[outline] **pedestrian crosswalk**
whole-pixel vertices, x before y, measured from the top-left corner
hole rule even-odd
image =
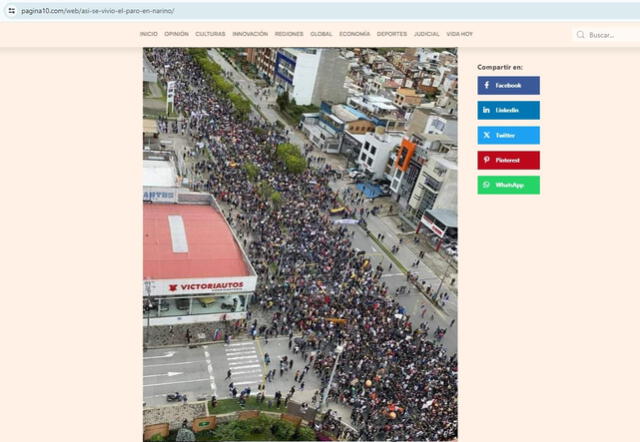
[[[234,386],[244,388],[249,387],[254,390],[253,386],[257,386],[263,382],[263,372],[257,349],[254,341],[246,342],[233,343],[225,346],[225,355],[228,373],[231,373],[231,378],[226,380],[228,383],[233,382]]]

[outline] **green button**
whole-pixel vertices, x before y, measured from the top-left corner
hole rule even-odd
[[[478,176],[478,194],[540,194],[540,176]]]

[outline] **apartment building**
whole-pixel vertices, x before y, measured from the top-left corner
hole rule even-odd
[[[344,85],[349,67],[350,61],[341,56],[338,49],[326,48],[281,48],[276,51],[274,66],[274,82],[279,93],[287,92],[292,99],[299,105],[306,105],[313,104],[319,106],[322,101],[345,102],[347,95],[347,90]]]

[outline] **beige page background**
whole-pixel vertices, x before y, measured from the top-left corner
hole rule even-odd
[[[464,441],[625,440],[635,437],[639,390],[637,255],[639,216],[637,190],[639,156],[637,99],[640,95],[640,52],[636,50],[495,50],[461,49],[460,54],[460,314],[460,439]],[[142,341],[140,308],[142,247],[141,178],[141,58],[139,49],[2,49],[0,79],[3,88],[0,117],[2,131],[3,263],[2,375],[8,420],[3,428],[3,440],[30,440],[44,435],[79,440],[136,440],[141,434]],[[542,76],[542,194],[538,196],[476,196],[476,63],[523,64],[527,74]]]

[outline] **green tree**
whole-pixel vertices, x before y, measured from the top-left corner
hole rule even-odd
[[[283,199],[281,193],[276,191],[274,191],[271,195],[271,200],[274,206],[276,207],[280,207],[282,204]]]
[[[232,93],[228,95],[233,104],[235,109],[236,114],[242,118],[246,118],[249,114],[251,110],[251,106],[250,102],[238,94]]]
[[[301,174],[305,170],[307,166],[306,161],[303,157],[293,156],[289,156],[285,161],[285,165],[287,172],[295,174]]]
[[[288,91],[285,90],[284,92],[277,97],[276,102],[278,105],[280,110],[283,111],[289,106],[289,96]]]
[[[212,82],[212,87],[216,90],[226,95],[230,93],[233,88],[233,85],[224,79],[222,75],[216,74],[211,74]]]
[[[186,428],[181,428],[177,433],[176,438],[176,442],[194,442],[196,441],[196,437],[194,433],[190,429]]]
[[[254,163],[250,162],[245,162],[247,163],[244,163],[243,167],[247,175],[247,177],[250,181],[255,182],[259,174],[259,169]]]
[[[258,183],[257,188],[258,195],[263,199],[265,199],[269,198],[274,191],[272,187],[267,181],[263,180]]]
[[[297,145],[289,143],[282,143],[276,147],[276,157],[283,163],[286,170],[290,173],[300,174],[307,168],[306,160]]]
[[[274,422],[270,430],[277,440],[281,440],[286,441],[291,440],[296,430],[295,426],[291,423],[287,421],[279,420]]]
[[[296,430],[294,435],[294,439],[298,441],[313,441],[317,440],[317,438],[314,430],[307,426],[300,425]]]
[[[228,441],[236,441],[247,440],[250,434],[251,425],[250,420],[240,421],[236,420],[219,426],[214,430],[213,440]]]

